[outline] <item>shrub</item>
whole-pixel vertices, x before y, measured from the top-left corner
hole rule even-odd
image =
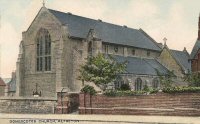
[[[152,89],[149,91],[151,95],[152,94],[158,93],[159,89]]]
[[[113,90],[109,90],[105,92],[104,95],[109,96],[128,96],[139,95],[147,93],[144,91],[131,91],[129,90],[125,91]]]
[[[130,84],[122,84],[120,88],[120,90],[125,91],[130,90],[131,89],[129,85]]]
[[[195,93],[200,92],[200,87],[173,87],[171,88],[164,88],[162,91],[165,93]]]
[[[146,85],[144,85],[143,91],[149,92],[150,90],[148,86]]]
[[[81,90],[81,92],[85,93],[89,93],[91,95],[95,95],[96,93],[96,92],[93,86],[85,85]]]

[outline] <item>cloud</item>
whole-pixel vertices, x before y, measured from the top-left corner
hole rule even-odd
[[[10,77],[12,71],[15,70],[16,66],[15,65],[17,58],[18,49],[19,43],[20,35],[14,28],[10,23],[4,22],[3,22],[1,27],[0,32],[1,55],[1,71],[2,77]]]
[[[170,48],[174,49],[183,50],[184,47],[188,47],[188,51],[190,52],[192,48],[191,45],[191,43],[189,47],[188,46],[191,41],[195,41],[194,37],[195,37],[196,34],[195,31],[188,22],[186,17],[188,16],[185,13],[184,6],[178,3],[174,3],[170,8],[168,12],[167,16],[164,20],[163,18],[159,19],[156,23],[162,24],[159,26],[149,26],[147,29],[149,34],[156,39],[156,41],[160,42],[164,42],[162,40],[165,36],[168,40],[167,39],[167,44]]]
[[[79,0],[73,1],[75,0],[68,0],[66,3],[66,0],[59,0],[59,2],[55,0],[51,3],[47,4],[48,7],[52,9],[59,10],[63,12],[69,12],[74,13],[74,14],[83,16],[96,19],[103,17],[104,14],[107,9],[107,6],[106,1],[100,0],[87,0],[87,2],[84,0]]]

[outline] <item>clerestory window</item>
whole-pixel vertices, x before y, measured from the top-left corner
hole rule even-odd
[[[36,65],[36,70],[39,71],[51,71],[51,38],[49,33],[48,30],[41,28],[38,33],[37,36],[36,40],[37,44],[36,47],[37,53],[36,62],[37,60]]]

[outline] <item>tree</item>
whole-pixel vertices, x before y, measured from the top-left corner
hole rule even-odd
[[[95,56],[88,57],[88,59],[85,65],[81,66],[79,80],[93,82],[97,85],[102,85],[105,87],[102,89],[106,90],[105,89],[106,84],[113,82],[116,79],[117,75],[124,72],[127,64],[127,62],[118,63],[112,56],[108,55],[109,56],[105,56],[102,54],[97,54],[99,55]]]
[[[173,71],[168,71],[166,75],[162,75],[158,70],[156,70],[157,72],[158,77],[159,75],[160,84],[161,84],[163,88],[167,88],[172,87],[173,82],[172,78],[176,76],[175,75]]]
[[[187,85],[194,87],[200,87],[200,74],[198,73],[189,73],[191,74],[187,74],[185,77],[185,79],[189,84]]]

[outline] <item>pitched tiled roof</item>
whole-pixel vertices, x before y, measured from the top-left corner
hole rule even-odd
[[[75,15],[69,13],[65,13],[49,9],[48,9],[62,24],[66,24],[68,27],[70,36],[81,38],[86,38],[88,33],[90,29],[94,29],[95,32],[97,37],[98,38],[105,42],[116,44],[118,44],[132,46],[140,48],[151,49],[149,50],[161,51],[160,47],[154,42],[152,38],[149,38],[149,36],[145,35],[143,31],[126,27],[112,24],[96,20],[83,17]]]
[[[192,50],[190,57],[190,59],[194,59],[194,58],[196,54],[200,48],[200,41],[198,40],[197,40]]]
[[[128,62],[126,70],[126,73],[128,73],[142,75],[157,75],[157,71],[159,71],[162,75],[166,75],[168,71],[169,70],[162,65],[155,59],[151,59],[135,57],[130,57],[116,56],[112,56],[119,62],[129,61]]]
[[[0,86],[6,86],[6,85],[2,78],[0,76]]]
[[[188,74],[188,70],[190,73],[191,69],[191,65],[189,61],[190,57],[188,53],[185,51],[170,50],[176,60],[182,68],[186,74],[187,72]]]

